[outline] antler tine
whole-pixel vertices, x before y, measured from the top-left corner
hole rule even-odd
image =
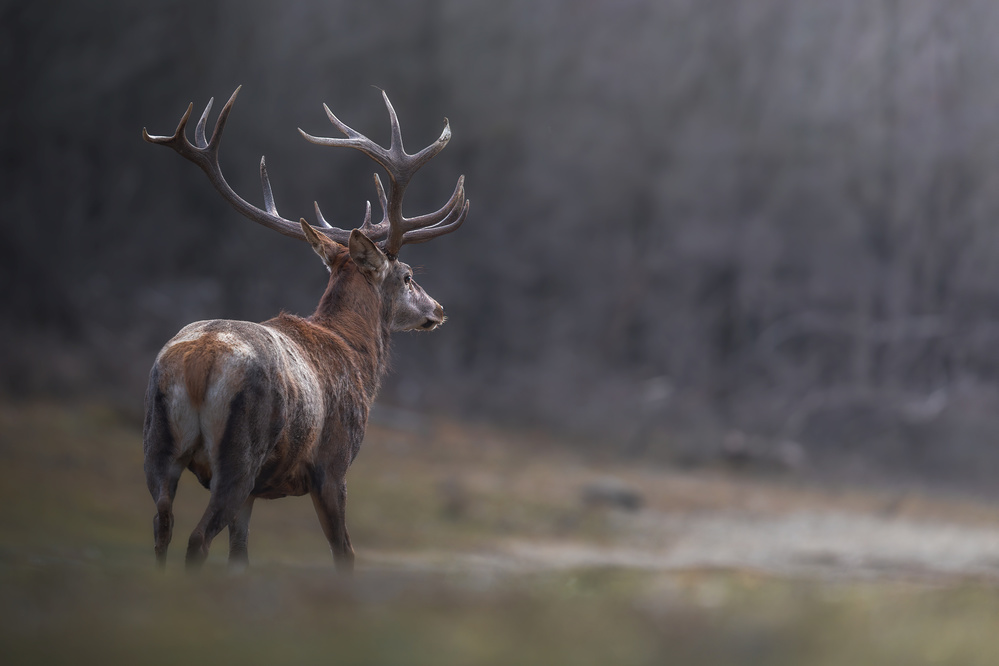
[[[195,136],[196,146],[200,148],[206,148],[208,144],[205,133],[205,129],[208,116],[213,105],[214,97],[209,99],[209,100],[196,126]]]
[[[366,201],[366,210],[364,220],[361,227],[362,230],[366,229],[371,227],[371,206],[370,201]]]
[[[262,155],[260,163],[260,174],[264,201],[267,212],[276,217],[280,217],[274,200],[271,186],[266,168],[265,159]]]
[[[389,115],[391,130],[391,140],[389,152],[397,152],[402,155],[406,155],[402,140],[401,127],[396,113],[385,91],[381,90],[382,96]]]
[[[143,127],[142,134],[145,141],[152,143],[172,146],[175,144],[189,143],[185,133],[187,123],[193,110],[193,102],[190,103],[178,124],[177,128],[172,136],[164,136],[150,135],[145,127]]]
[[[434,212],[405,220],[404,231],[407,232],[412,230],[435,225],[450,215],[453,210],[460,209],[464,202],[464,174],[458,180],[454,191],[447,203],[438,210]]]
[[[334,228],[327,221],[324,217],[320,209],[318,202],[314,202],[314,206],[316,217],[320,227],[324,229],[329,229]]]
[[[193,103],[189,105],[172,136],[151,136],[144,127],[141,134],[147,142],[168,146],[186,159],[198,165],[205,173],[213,185],[228,202],[244,216],[268,228],[287,236],[302,240],[306,239],[299,223],[280,217],[277,211],[264,159],[261,159],[260,171],[265,209],[261,209],[247,202],[234,191],[226,181],[221,171],[218,158],[219,148],[227,120],[240,90],[240,85],[233,93],[221,111],[214,127],[210,141],[206,137],[205,131],[213,100],[209,101],[195,129],[195,145],[187,138],[186,127],[193,109]],[[322,231],[332,239],[345,245],[349,239],[350,231],[331,227],[320,216],[320,224],[326,224]]]
[[[457,208],[452,211],[452,215],[458,213],[453,221],[449,218],[436,225],[412,231],[406,234],[405,239],[405,244],[415,244],[422,243],[454,231],[460,227],[466,219],[470,206],[470,201],[465,200],[463,205],[460,209],[460,214]]]
[[[462,224],[469,208],[468,202],[465,198],[463,186],[463,176],[461,176],[451,199],[446,205],[436,212],[416,218],[404,219],[402,224],[392,226],[385,250],[387,254],[396,255],[402,245],[423,242],[455,230]]]
[[[214,153],[216,158],[224,129],[236,98],[242,86],[238,86],[222,109],[217,120],[210,140],[208,146]],[[211,100],[204,114],[206,117],[211,105]]]
[[[417,234],[421,229],[431,234],[430,230],[437,232],[452,222],[465,206],[465,176],[460,176],[449,201],[438,210],[428,214],[410,218],[403,218],[399,224],[393,225],[389,235],[388,241],[385,246],[385,251],[391,254],[397,254],[400,248],[418,235],[425,236],[427,234]]]
[[[389,152],[381,146],[345,124],[334,115],[327,105],[322,105],[331,123],[348,138],[318,137],[308,134],[299,127],[300,134],[309,142],[318,145],[337,147],[349,147],[354,148],[364,153],[388,170],[392,169]]]
[[[388,216],[388,199],[378,174],[374,174],[374,180],[380,206],[382,210],[382,220],[376,224],[371,223],[370,211],[371,211],[370,200],[367,204],[367,208],[365,222],[360,229],[368,238],[374,242],[380,242],[387,238],[389,233],[390,227]]]
[[[384,188],[380,178],[376,172],[373,176],[380,204],[385,215],[387,215],[388,207],[388,199]]]
[[[450,140],[451,136],[451,132],[448,119],[444,117],[444,127],[441,134],[436,141],[431,144],[412,157],[414,165],[413,171],[419,168],[443,150]]]

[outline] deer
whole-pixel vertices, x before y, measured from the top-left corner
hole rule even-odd
[[[229,535],[228,568],[236,572],[248,567],[248,527],[254,500],[310,495],[338,571],[352,572],[355,558],[345,520],[347,471],[360,450],[372,404],[388,364],[390,337],[394,332],[435,330],[445,322],[444,309],[414,281],[412,268],[397,258],[402,245],[425,242],[460,228],[471,206],[465,195],[463,174],[446,204],[435,212],[409,218],[402,216],[403,195],[414,173],[444,148],[452,135],[446,117],[440,138],[415,154],[405,153],[398,117],[386,93],[381,92],[391,125],[391,142],[387,149],[342,122],[323,104],[328,119],[345,137],[316,137],[298,130],[313,145],[356,148],[383,168],[389,179],[388,192],[375,172],[375,187],[383,213],[381,221],[373,224],[369,200],[361,226],[348,230],[331,226],[315,203],[317,226],[279,216],[263,156],[260,162],[264,209],[248,203],[227,184],[219,165],[219,148],[225,125],[241,87],[237,87],[219,114],[210,138],[205,135],[212,97],[196,125],[194,144],[186,134],[194,103],[190,103],[172,136],[152,136],[143,128],[144,141],[167,146],[202,169],[216,190],[244,217],[286,236],[307,241],[329,271],[329,281],[314,313],[306,318],[284,313],[261,323],[218,319],[194,322],[182,328],[159,352],[152,367],[145,396],[143,433],[144,473],[156,510],[153,521],[155,561],[163,569],[174,525],[173,504],[182,472],[189,469],[210,494],[207,508],[189,538],[185,560],[188,571],[202,568],[213,539],[226,527]]]

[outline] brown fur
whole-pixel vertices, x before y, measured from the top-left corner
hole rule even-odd
[[[197,339],[176,343],[165,352],[161,361],[164,366],[181,365],[186,389],[192,405],[196,409],[202,406],[210,382],[212,370],[218,358],[230,350],[230,347],[223,342],[212,332]]]

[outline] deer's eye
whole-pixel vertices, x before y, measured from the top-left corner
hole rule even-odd
[[[404,284],[408,286],[412,281],[412,276],[408,274],[404,276]]]

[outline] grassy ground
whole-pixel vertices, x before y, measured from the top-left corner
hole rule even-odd
[[[238,577],[225,574],[225,535],[217,541],[205,571],[192,577],[182,571],[183,546],[208,497],[188,474],[180,484],[174,545],[166,573],[153,571],[151,518],[154,511],[143,481],[139,429],[98,405],[0,404],[0,662],[6,664],[259,663],[318,664],[873,664],[993,664],[999,662],[999,600],[998,549],[990,550],[999,527],[994,506],[916,494],[823,490],[717,473],[642,469],[581,459],[536,435],[429,421],[389,422],[373,426],[349,479],[349,520],[359,568],[352,579],[337,576],[308,498],[257,503],[251,531],[251,570]],[[585,505],[580,489],[608,475],[643,494],[646,507],[634,513]],[[813,529],[800,530],[802,516],[837,516]]]

